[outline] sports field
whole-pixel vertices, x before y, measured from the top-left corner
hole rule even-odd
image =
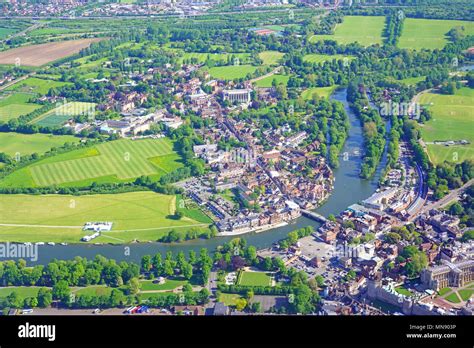
[[[249,286],[270,286],[271,284],[271,277],[265,273],[263,272],[256,272],[242,271],[239,276],[238,283],[238,285]]]
[[[89,46],[90,44],[102,40],[95,38],[90,38],[88,39],[72,40],[66,41],[52,42],[43,44],[33,45],[11,49],[6,51],[0,52],[0,64],[15,64],[18,57],[20,65],[31,66],[41,66],[46,64],[71,55],[77,53],[81,50]]]
[[[113,222],[112,232],[103,232],[99,238],[93,240],[93,242],[114,243],[120,243],[129,242],[135,239],[142,241],[156,240],[173,229],[181,232],[193,227],[202,228],[207,228],[208,224],[204,224],[186,217],[176,220],[173,215],[176,209],[176,196],[158,194],[153,192],[131,192],[133,193],[87,195],[81,196],[59,195],[0,195],[0,241],[38,242],[79,242],[81,237],[92,232],[81,231],[85,222],[105,221]]]
[[[432,93],[425,93],[420,96],[420,104],[426,106],[433,112],[433,118],[427,122],[422,126],[421,131],[422,139],[427,145],[427,149],[431,160],[436,164],[446,161],[457,162],[461,162],[466,159],[470,159],[474,158],[474,90],[466,87],[456,91],[455,95],[444,95]],[[451,141],[461,140],[466,140],[471,143],[468,145],[460,145],[448,146],[437,144],[431,144],[435,141]]]
[[[275,80],[277,85],[282,84],[286,86],[290,77],[291,76],[286,75],[274,74],[276,75],[269,76],[255,82],[256,87],[263,87],[265,88],[272,87],[273,83],[274,79]]]
[[[45,134],[36,134],[6,133],[1,132],[0,135],[0,151],[14,157],[18,152],[20,155],[28,155],[34,153],[42,154],[54,147],[58,147],[68,142],[72,143],[75,142],[79,142],[80,139],[73,136],[64,135],[64,136]]]
[[[0,182],[0,186],[13,187],[35,187],[68,184],[64,186],[82,186],[89,185],[93,182],[114,182],[127,181],[143,175],[158,177],[182,166],[180,158],[172,149],[172,142],[168,139],[155,139],[135,140],[123,139],[101,144],[91,148],[83,148],[48,158],[14,172],[6,177]]]
[[[254,73],[257,68],[256,66],[246,65],[231,65],[229,66],[222,66],[210,68],[209,71],[210,75],[215,78],[225,80],[232,80],[236,79],[245,78],[249,74]]]
[[[448,42],[446,34],[451,28],[464,26],[466,35],[474,35],[474,22],[453,20],[421,19],[405,18],[402,34],[399,40],[398,47],[408,49],[442,49]]]
[[[36,93],[42,95],[47,94],[51,88],[58,88],[69,83],[65,82],[30,77],[15,84],[7,88],[7,90],[20,92],[31,93]]]
[[[63,124],[73,116],[85,115],[89,115],[94,116],[95,110],[95,103],[79,102],[69,102],[71,103],[62,104],[57,107],[38,117],[34,119],[31,123],[36,124],[40,126],[59,126]]]
[[[0,96],[0,121],[7,121],[29,113],[41,107],[41,105],[33,103],[29,103],[29,101],[33,96],[28,94],[22,93],[16,93],[6,94],[6,93]]]
[[[336,26],[334,35],[314,35],[310,38],[310,42],[315,42],[321,40],[334,40],[341,44],[347,44],[357,42],[364,46],[369,46],[375,44],[382,44],[383,38],[383,31],[385,23],[385,16],[345,16],[343,22]]]
[[[315,93],[319,97],[325,98],[329,98],[329,97],[337,87],[335,84],[334,86],[324,87],[319,87],[309,88],[305,90],[301,93],[301,97],[305,100],[307,100],[312,99],[312,98]]]
[[[281,59],[284,55],[284,53],[276,51],[264,51],[260,53],[259,54],[259,58],[262,59],[264,65],[277,65],[279,64]]]
[[[308,54],[303,57],[303,60],[306,62],[315,63],[319,64],[324,63],[328,61],[339,60],[344,60],[346,57],[348,62],[352,60],[356,58],[352,56],[348,56],[340,54],[331,55],[321,54]]]

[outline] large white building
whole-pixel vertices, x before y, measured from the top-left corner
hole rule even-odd
[[[228,100],[231,102],[247,103],[251,101],[251,94],[252,90],[250,89],[233,89],[231,90],[224,90],[222,91],[224,100]]]

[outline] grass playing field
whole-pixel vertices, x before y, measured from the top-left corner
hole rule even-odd
[[[421,129],[422,138],[427,145],[427,149],[431,160],[436,164],[444,162],[445,160],[453,162],[461,162],[466,159],[470,159],[474,158],[474,90],[466,87],[456,91],[456,95],[444,95],[432,93],[426,93],[421,95],[420,100],[421,104],[427,106],[433,113],[433,118],[424,124]],[[465,145],[448,146],[429,143],[436,141],[448,141],[450,140],[468,140],[471,144]]]
[[[347,44],[357,42],[364,46],[369,46],[373,44],[382,44],[382,36],[385,23],[385,17],[381,16],[345,16],[343,22],[337,25],[335,31],[334,35],[315,35],[310,38],[310,42],[315,42],[321,40],[334,40],[341,44]]]
[[[39,104],[29,103],[29,101],[33,96],[28,94],[22,93],[13,93],[11,94],[4,94],[0,96],[0,121],[7,121],[29,113],[41,107]]]
[[[399,40],[398,47],[408,49],[442,49],[448,42],[446,34],[451,28],[464,26],[466,35],[474,35],[474,22],[453,20],[422,19],[408,18],[405,19],[402,34]]]
[[[95,103],[79,102],[69,102],[71,103],[62,104],[57,107],[34,119],[31,123],[36,124],[40,126],[59,126],[63,124],[73,116],[84,115],[91,115],[93,118],[95,111]]]
[[[355,59],[355,57],[338,54],[334,55],[316,54],[308,54],[303,57],[304,62],[316,63],[318,64],[334,60],[344,60],[346,57],[348,61]]]
[[[28,155],[34,153],[41,154],[49,150],[53,147],[58,147],[68,142],[78,142],[80,139],[73,136],[62,136],[46,134],[31,134],[9,133],[0,133],[0,151],[12,156],[18,153],[21,155]]]
[[[309,88],[305,90],[301,93],[301,97],[305,100],[308,100],[312,98],[314,94],[318,95],[319,97],[328,98],[333,92],[337,87],[335,84],[334,86],[324,87],[319,87]]]
[[[260,53],[259,54],[259,58],[262,59],[264,65],[277,65],[279,64],[281,59],[284,55],[285,54],[277,51],[264,51]]]
[[[271,284],[271,277],[265,273],[263,272],[254,272],[242,271],[239,276],[238,283],[238,285],[249,286],[270,286]]]
[[[127,181],[143,175],[149,175],[156,178],[182,166],[180,158],[172,149],[172,142],[168,139],[159,139],[131,140],[123,139],[101,144],[91,148],[83,148],[48,158],[14,172],[6,177],[0,182],[0,186],[13,187],[36,187],[67,184],[66,186],[84,186],[96,182],[114,182]]]
[[[210,68],[209,71],[210,75],[215,78],[225,80],[232,80],[241,78],[245,78],[249,74],[254,73],[257,68],[256,66],[246,65],[231,65],[229,66],[222,66]]]
[[[286,75],[274,74],[276,75],[269,76],[255,82],[256,87],[260,87],[267,88],[272,87],[273,83],[274,79],[275,80],[277,85],[282,84],[286,86],[290,77],[291,76]]]
[[[21,81],[7,88],[7,90],[30,93],[36,93],[42,95],[47,94],[50,89],[60,87],[69,83],[65,82],[57,81],[32,77]]]
[[[81,237],[92,232],[82,231],[83,224],[90,221],[108,221],[113,222],[112,232],[103,232],[99,238],[93,240],[93,242],[112,243],[123,243],[130,242],[136,239],[140,241],[154,241],[166,234],[172,229],[183,231],[193,227],[206,229],[208,225],[185,217],[178,220],[173,217],[176,210],[176,197],[149,192],[134,192],[119,194],[105,194],[78,196],[62,195],[0,195],[0,241],[37,242],[79,242]]]

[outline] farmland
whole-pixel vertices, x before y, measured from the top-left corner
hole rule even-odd
[[[21,155],[28,155],[34,153],[42,154],[54,147],[58,147],[68,142],[78,142],[80,139],[72,136],[63,136],[44,134],[31,134],[9,133],[0,133],[0,151],[13,157],[17,152]]]
[[[149,139],[135,141],[124,139],[105,143],[91,148],[80,149],[45,159],[12,173],[4,179],[0,186],[26,187],[30,186],[35,187],[42,186],[68,184],[68,186],[84,186],[96,182],[121,182],[130,180],[143,175],[158,177],[182,166],[179,156],[173,151],[171,142],[166,139],[153,140]],[[159,156],[168,156],[165,161],[160,161]]]
[[[29,113],[41,107],[41,105],[29,102],[32,96],[24,93],[12,93],[10,94],[3,94],[0,98],[0,121],[7,121]]]
[[[427,145],[427,149],[431,160],[436,164],[444,162],[445,160],[459,162],[474,157],[474,126],[473,122],[474,118],[474,89],[463,88],[456,91],[456,95],[444,95],[433,93],[426,93],[421,95],[420,103],[429,107],[433,114],[433,118],[427,122],[421,129],[422,138]],[[448,141],[451,140],[467,140],[471,143],[468,145],[461,145],[449,146],[433,144],[434,141]]]
[[[404,20],[404,25],[401,37],[400,36],[398,47],[406,49],[442,49],[448,42],[446,34],[452,28],[461,26],[465,28],[466,35],[474,35],[474,23],[466,21],[448,20],[420,19],[408,18]]]
[[[88,47],[91,43],[99,41],[100,39],[93,38],[95,39],[85,39],[65,41],[47,43],[43,44],[27,46],[18,48],[11,49],[6,51],[0,52],[0,64],[15,64],[17,58],[20,58],[20,65],[31,66],[40,66],[77,53],[84,48]]]
[[[206,228],[207,224],[200,223],[187,217],[175,219],[173,215],[176,209],[176,196],[165,195],[149,192],[135,192],[131,193],[91,195],[81,196],[57,195],[2,195],[0,199],[0,241],[28,241],[79,242],[80,238],[89,232],[82,231],[82,226],[89,221],[113,221],[113,229],[109,232],[105,232],[93,242],[114,243],[121,243],[130,242],[135,239],[142,241],[155,240],[167,233],[172,229],[188,229],[192,227]]]
[[[382,44],[382,35],[385,21],[385,17],[381,16],[346,16],[341,24],[337,24],[334,35],[315,35],[310,38],[311,43],[321,40],[334,40],[341,44],[347,44],[357,42],[364,46],[369,46],[375,44]]]
[[[244,78],[249,74],[251,74],[255,72],[257,68],[256,66],[246,65],[232,65],[230,66],[222,66],[210,68],[209,72],[212,77],[225,80],[231,80],[235,79]]]

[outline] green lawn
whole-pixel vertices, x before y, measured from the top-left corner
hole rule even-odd
[[[219,296],[218,300],[219,302],[223,302],[226,306],[235,306],[236,304],[236,300],[240,299],[243,297],[241,295],[237,294],[221,293]]]
[[[332,55],[320,54],[308,54],[303,57],[303,60],[306,62],[321,64],[329,61],[338,60],[344,60],[344,58],[348,58],[348,61],[355,59],[355,57],[354,56],[350,56],[339,54]]]
[[[264,65],[277,65],[281,62],[280,61],[284,55],[284,53],[276,51],[264,51],[260,53],[259,54],[259,58],[262,59]]]
[[[32,112],[42,106],[38,104],[29,103],[30,99],[34,96],[23,93],[13,93],[11,94],[4,94],[0,96],[0,121],[7,121]]]
[[[466,35],[474,35],[474,22],[454,20],[422,19],[405,18],[402,34],[399,40],[398,47],[408,49],[442,49],[448,42],[446,34],[451,28],[464,26]]]
[[[143,175],[149,175],[156,178],[181,166],[180,158],[172,149],[173,144],[168,138],[156,139],[134,140],[124,139],[99,144],[92,148],[85,148],[72,151],[45,159],[26,167],[20,169],[12,173],[0,181],[0,186],[13,187],[11,186],[34,187],[49,186],[53,184],[71,186],[85,186],[95,182],[121,182],[128,181]],[[156,158],[160,156],[167,156],[165,160],[160,161]]]
[[[232,80],[236,79],[245,78],[249,74],[251,74],[255,72],[257,68],[256,66],[246,65],[231,65],[229,66],[222,66],[210,68],[209,72],[212,77],[223,80]]]
[[[467,301],[473,296],[474,292],[474,290],[472,289],[461,289],[463,290],[459,290],[458,292],[463,301]]]
[[[74,116],[85,115],[91,115],[93,118],[95,111],[95,103],[81,102],[72,102],[63,104],[45,113],[34,119],[31,123],[36,124],[39,126],[60,126],[70,119]]]
[[[369,46],[375,44],[382,44],[382,36],[385,23],[385,16],[345,16],[343,22],[337,25],[335,31],[334,35],[315,35],[310,38],[310,42],[315,42],[321,40],[334,40],[341,44],[347,44],[357,42],[364,46]]]
[[[37,242],[79,242],[81,237],[92,232],[82,231],[82,226],[88,221],[108,221],[113,222],[112,232],[103,232],[99,238],[93,240],[93,242],[112,243],[121,243],[130,242],[136,239],[140,241],[154,241],[174,229],[178,231],[193,228],[207,228],[206,224],[184,217],[178,220],[173,217],[176,210],[176,196],[158,194],[153,192],[134,192],[119,194],[104,194],[77,196],[63,195],[0,195],[0,241]]]
[[[164,284],[153,283],[153,281],[151,280],[144,280],[140,281],[141,285],[140,291],[152,291],[157,290],[155,291],[168,290],[173,290],[188,283],[188,281],[186,280],[168,279],[167,278]]]
[[[422,138],[426,142],[454,140],[467,140],[471,143],[467,145],[446,146],[442,145],[428,144],[427,147],[430,158],[435,164],[444,162],[445,160],[453,162],[461,162],[466,159],[474,159],[474,89],[464,88],[456,91],[456,95],[445,95],[433,93],[425,93],[420,98],[420,103],[430,109],[433,114],[433,118],[424,124],[421,129]]]
[[[255,84],[257,87],[268,88],[273,86],[273,81],[275,80],[277,85],[282,84],[286,86],[290,78],[290,76],[286,75],[274,74],[276,75],[269,76],[257,81]]]
[[[79,138],[72,136],[62,136],[46,134],[32,134],[10,133],[0,133],[0,151],[13,157],[17,153],[21,155],[28,155],[34,153],[42,154],[54,147],[58,147],[68,142],[72,143],[79,142]]]
[[[319,87],[309,88],[305,90],[301,93],[301,97],[305,100],[308,100],[312,98],[314,94],[318,95],[320,97],[325,98],[329,98],[329,97],[334,91],[337,87],[336,84],[335,86],[325,87]]]
[[[92,286],[73,288],[72,291],[75,295],[85,295],[94,296],[94,297],[106,295],[106,296],[110,296],[111,292],[112,292],[112,288],[105,285],[90,285]]]
[[[407,289],[402,286],[398,287],[394,290],[398,293],[404,295],[408,297],[412,296],[412,293]]]
[[[418,77],[411,77],[399,80],[398,81],[404,84],[409,86],[416,85],[418,82],[425,81],[426,77],[424,76],[420,76]]]
[[[439,296],[443,296],[452,291],[452,289],[448,287],[447,287],[440,289],[438,292]]]
[[[8,296],[14,291],[18,294],[20,298],[24,299],[30,297],[36,297],[38,293],[38,292],[41,287],[32,286],[30,287],[0,287],[0,298],[4,298]]]
[[[446,300],[452,303],[459,303],[462,301],[459,298],[459,297],[456,292],[454,292],[449,295],[445,297]]]
[[[69,83],[51,80],[43,79],[32,77],[30,77],[15,84],[7,88],[7,90],[17,91],[21,92],[36,93],[42,95],[47,94],[50,89],[60,87]]]
[[[252,272],[244,271],[240,273],[238,281],[238,285],[249,286],[270,286],[271,284],[271,277],[264,272]]]

